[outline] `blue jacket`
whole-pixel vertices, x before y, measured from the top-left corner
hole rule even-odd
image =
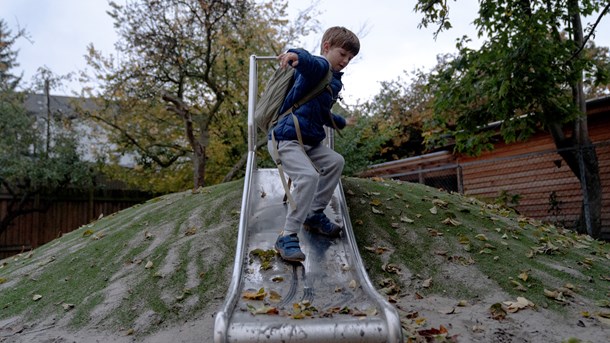
[[[342,72],[334,72],[330,84],[332,95],[328,91],[324,91],[318,96],[302,105],[293,112],[298,119],[303,140],[303,144],[313,146],[318,144],[326,137],[323,125],[333,127],[330,117],[331,115],[338,129],[342,129],[347,125],[344,118],[330,112],[331,108],[343,87],[341,80]],[[327,73],[329,68],[329,63],[324,57],[312,55],[304,49],[289,49],[298,55],[298,63],[295,69],[295,81],[280,110],[280,114],[287,110],[297,101],[305,96],[311,89],[315,88]],[[298,140],[292,115],[287,115],[279,121],[273,129],[277,140]]]

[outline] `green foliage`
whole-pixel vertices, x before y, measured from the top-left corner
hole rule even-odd
[[[344,174],[352,176],[364,171],[368,166],[378,162],[373,159],[378,154],[383,144],[384,144],[396,134],[396,130],[385,121],[379,118],[364,116],[359,116],[354,127],[347,127],[341,131],[341,135],[335,135],[336,142],[335,149],[345,158]]]
[[[12,48],[15,42],[26,34],[24,30],[21,30],[14,34],[11,31],[4,20],[0,18],[0,91],[4,91],[15,90],[22,77],[20,76],[16,76],[10,72],[11,69],[18,66],[17,57],[18,52]]]
[[[301,35],[309,33],[316,21],[305,12],[295,24],[288,23],[285,2],[222,1],[206,2],[191,0],[175,0],[149,1],[137,0],[122,5],[112,2],[110,14],[115,22],[120,38],[116,45],[120,58],[105,57],[91,45],[87,59],[95,75],[89,76],[102,84],[102,91],[94,96],[100,101],[100,110],[91,112],[90,116],[110,132],[109,155],[134,155],[141,175],[154,176],[156,187],[164,189],[184,189],[184,185],[174,177],[166,186],[163,175],[178,173],[181,181],[190,163],[192,188],[220,182],[245,153],[248,76],[248,62],[250,54],[271,55],[280,53],[291,42]],[[127,182],[139,182],[128,178]]]
[[[0,45],[2,52],[0,63],[3,67],[1,71],[0,105],[0,186],[3,192],[10,194],[6,212],[0,220],[0,232],[8,228],[15,218],[28,213],[46,210],[48,204],[42,202],[31,205],[34,196],[45,195],[50,200],[58,191],[67,187],[89,187],[93,181],[88,165],[80,160],[75,132],[70,128],[70,123],[65,121],[59,116],[51,113],[45,118],[38,118],[27,113],[24,107],[24,94],[15,92],[19,78],[12,77],[8,68],[16,65],[16,53],[10,49],[15,39],[5,35],[6,30],[3,22],[0,21]]]
[[[428,74],[418,70],[410,75],[405,72],[405,76],[410,77],[410,83],[398,76],[395,80],[382,82],[381,90],[372,100],[364,104],[362,111],[395,127],[395,134],[384,143],[377,156],[384,160],[392,160],[419,155],[424,151],[422,134],[424,122],[432,116],[431,107],[432,93],[428,85]]]
[[[457,43],[458,55],[445,66],[431,75],[430,82],[435,88],[434,119],[428,123],[427,144],[433,144],[444,141],[438,137],[449,136],[455,138],[456,150],[475,155],[492,147],[489,143],[492,136],[486,129],[489,123],[498,123],[499,133],[507,143],[526,139],[538,129],[567,123],[582,114],[572,95],[583,72],[596,79],[590,81],[591,86],[606,81],[608,57],[599,49],[597,54],[587,53],[580,54],[575,36],[579,33],[572,26],[579,14],[564,2],[548,4],[513,1],[499,2],[491,1],[480,1],[479,17],[474,21],[480,38],[488,37],[477,51],[469,47],[470,39],[465,36]],[[415,7],[423,14],[422,26],[449,20],[445,1],[432,4],[423,0]],[[584,1],[577,4],[584,15],[599,11],[602,1]],[[570,27],[571,32],[561,33],[563,27]],[[584,50],[591,51],[593,47],[590,43]]]

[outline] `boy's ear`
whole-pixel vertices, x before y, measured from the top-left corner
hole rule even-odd
[[[326,54],[330,49],[330,42],[328,41],[324,41],[322,44],[322,54]]]

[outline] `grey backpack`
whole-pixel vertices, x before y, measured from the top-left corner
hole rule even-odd
[[[330,69],[326,75],[317,86],[283,113],[279,113],[281,107],[286,97],[294,82],[294,68],[290,67],[276,69],[269,81],[256,105],[255,110],[254,118],[257,125],[263,132],[267,133],[271,127],[275,125],[282,117],[290,113],[295,109],[317,96],[326,89],[332,78],[332,73]]]

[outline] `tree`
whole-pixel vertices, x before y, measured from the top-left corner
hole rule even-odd
[[[594,34],[597,24],[608,11],[610,2],[598,0],[565,0],[553,2],[514,0],[499,1],[485,0],[479,2],[479,16],[474,20],[479,37],[487,37],[478,50],[468,48],[469,37],[464,37],[458,44],[459,55],[447,67],[434,76],[432,82],[436,87],[434,107],[434,120],[429,123],[436,131],[436,138],[449,134],[454,138],[457,151],[476,153],[492,148],[490,140],[493,133],[480,128],[492,122],[501,121],[500,133],[507,142],[528,138],[539,127],[546,129],[551,135],[563,158],[580,181],[589,198],[588,212],[583,210],[579,229],[587,228],[591,236],[598,237],[601,229],[601,189],[597,157],[588,134],[583,74],[604,74],[590,58],[586,43]],[[447,0],[419,0],[414,9],[424,14],[420,26],[438,25],[436,34],[451,27]],[[587,28],[587,37],[583,33],[581,16],[588,16],[594,13],[600,13],[595,22]],[[579,168],[579,154],[582,154],[584,169]]]
[[[399,77],[394,80],[381,82],[381,91],[370,101],[363,104],[365,112],[384,121],[399,131],[383,144],[377,155],[381,160],[392,160],[419,155],[425,151],[423,143],[424,124],[432,115],[433,91],[429,83],[431,75],[445,66],[451,55],[438,55],[437,64],[431,71],[427,72],[420,69],[416,70],[411,73],[405,72],[406,79]]]
[[[135,155],[137,164],[135,170],[149,170],[149,177],[166,169],[181,170],[189,163],[192,167],[192,184],[194,188],[206,185],[206,180],[217,183],[241,157],[247,146],[246,122],[248,85],[248,59],[251,54],[268,55],[280,53],[285,45],[296,37],[308,33],[310,17],[306,15],[295,25],[289,25],[286,19],[286,2],[273,2],[214,0],[167,0],[153,1],[133,0],[122,6],[112,3],[111,15],[121,39],[116,45],[119,58],[105,57],[91,46],[87,62],[95,71],[95,76],[102,84],[102,91],[93,95],[100,100],[100,110],[89,115],[110,130],[110,139],[119,153]],[[210,161],[216,174],[211,176],[207,173]]]
[[[379,160],[379,152],[384,144],[393,137],[397,136],[397,131],[392,123],[382,117],[369,115],[368,108],[366,105],[357,105],[352,109],[346,109],[336,103],[332,111],[345,117],[352,116],[357,118],[354,126],[348,126],[340,131],[335,131],[335,150],[341,154],[345,159],[344,174],[349,175],[356,175],[365,170],[370,165],[377,162]]]
[[[11,48],[14,42],[26,33],[21,30],[13,36],[6,28],[4,21],[0,20],[0,182],[0,190],[9,196],[6,212],[0,218],[0,233],[6,230],[18,217],[35,212],[45,212],[59,191],[68,187],[84,187],[90,185],[92,180],[88,165],[80,160],[78,152],[77,142],[63,118],[50,111],[46,118],[37,118],[27,112],[24,106],[25,93],[16,91],[20,78],[10,73],[10,69],[16,66],[17,53]]]

